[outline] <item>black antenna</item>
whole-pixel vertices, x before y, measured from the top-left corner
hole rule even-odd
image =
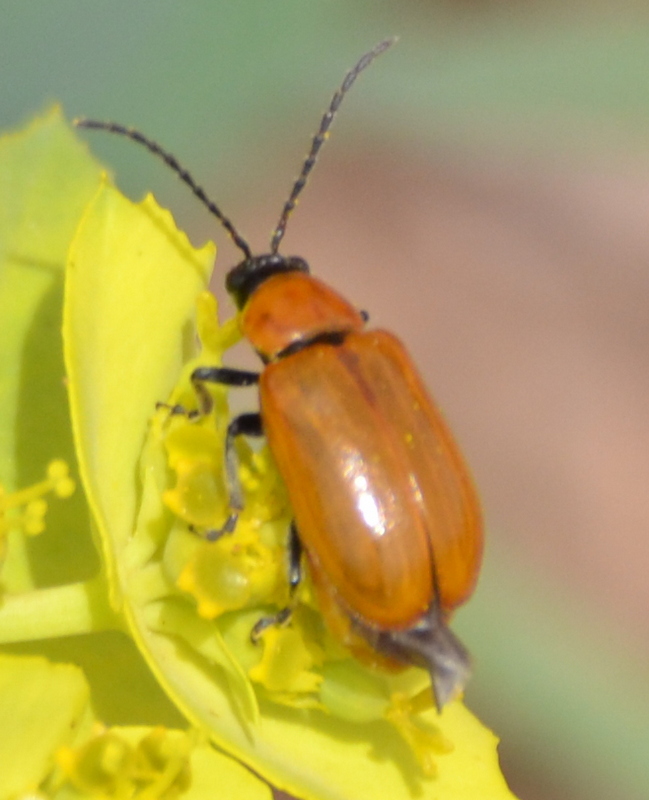
[[[163,160],[166,165],[171,168],[196,196],[220,222],[227,232],[236,246],[242,251],[247,259],[252,259],[252,251],[245,239],[240,235],[231,221],[223,214],[215,203],[209,199],[202,187],[195,182],[188,170],[183,167],[174,156],[166,151],[154,141],[148,138],[136,129],[126,127],[116,123],[82,118],[74,119],[74,126],[81,128],[106,131],[115,134],[124,136],[142,145],[155,155]]]
[[[385,51],[397,41],[397,37],[392,37],[381,42],[368,52],[362,56],[355,66],[347,73],[340,87],[334,95],[327,110],[322,118],[319,128],[312,141],[312,145],[299,175],[285,204],[271,239],[270,249],[272,254],[276,254],[285,232],[288,219],[296,205],[297,198],[306,184],[308,176],[315,164],[320,149],[328,137],[328,133],[345,94],[349,91],[359,74],[372,63],[374,59]]]

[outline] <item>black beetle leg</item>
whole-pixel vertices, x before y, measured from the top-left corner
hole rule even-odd
[[[264,630],[273,625],[280,626],[285,624],[289,621],[293,611],[292,601],[296,590],[302,580],[302,568],[301,563],[303,550],[295,522],[291,521],[288,543],[288,574],[290,598],[290,604],[275,614],[260,618],[251,631],[250,637],[252,642],[256,644]]]
[[[287,606],[275,614],[266,616],[259,619],[257,623],[253,627],[250,634],[250,638],[253,644],[258,644],[261,634],[268,628],[274,626],[281,626],[287,623],[292,615],[293,609]]]
[[[205,383],[216,383],[222,385],[234,387],[245,387],[256,385],[259,381],[260,375],[256,372],[247,371],[225,367],[198,367],[192,372],[191,380],[198,399],[200,414],[204,416],[210,412],[213,406],[213,399],[205,387]]]
[[[172,405],[161,401],[156,403],[156,410],[165,409],[173,416],[183,416],[190,420],[194,420],[203,416],[203,411],[200,409],[188,409],[181,404],[176,404]]]
[[[235,437],[242,435],[258,437],[264,435],[260,413],[247,413],[234,418],[229,424],[226,435],[225,450],[226,477],[230,499],[230,507],[232,511],[221,529],[209,531],[206,538],[216,540],[222,535],[233,532],[238,518],[238,513],[243,507],[243,495],[238,476],[238,466],[234,444]],[[191,378],[199,403],[199,413],[204,416],[211,411],[213,404],[212,398],[205,386],[206,382],[235,387],[246,387],[257,384],[260,378],[259,373],[225,367],[198,367],[192,373]]]
[[[302,560],[303,548],[294,519],[290,525],[288,545],[288,572],[291,600],[302,579]]]
[[[181,405],[171,405],[164,403],[157,403],[155,408],[167,408],[172,415],[184,415],[189,419],[195,419],[208,415],[213,408],[213,400],[205,385],[207,383],[214,383],[234,387],[246,387],[257,384],[259,380],[259,373],[224,367],[198,367],[192,372],[191,380],[198,402],[198,408],[190,410]]]
[[[211,541],[215,541],[223,535],[234,531],[239,513],[243,508],[243,493],[238,474],[238,461],[235,446],[235,440],[237,436],[244,435],[254,437],[263,436],[263,428],[261,416],[258,412],[242,414],[236,417],[229,423],[226,435],[225,448],[225,459],[226,479],[229,495],[229,503],[231,511],[224,525],[220,528],[207,531],[204,537]]]

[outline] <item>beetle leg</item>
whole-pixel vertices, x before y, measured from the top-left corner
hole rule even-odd
[[[292,607],[288,606],[279,611],[277,614],[261,617],[253,627],[250,634],[250,639],[253,644],[258,644],[261,634],[268,628],[274,626],[282,626],[288,622],[293,612]]]
[[[290,526],[288,544],[288,573],[290,596],[292,598],[302,579],[302,567],[301,562],[303,550],[302,545],[294,519]]]
[[[257,384],[259,380],[259,373],[225,367],[198,367],[191,373],[191,380],[198,402],[198,408],[189,410],[180,404],[172,405],[160,402],[156,404],[156,408],[167,408],[172,415],[184,415],[191,420],[206,416],[213,408],[213,399],[204,384],[213,383],[234,387],[246,387]]]
[[[243,497],[238,475],[238,462],[234,445],[236,437],[243,435],[254,437],[263,436],[263,428],[261,416],[258,412],[240,414],[229,423],[226,434],[225,451],[226,478],[230,495],[230,504],[233,509],[243,510]]]
[[[161,401],[155,404],[156,410],[165,409],[169,412],[170,415],[181,415],[190,420],[194,420],[203,416],[203,411],[200,409],[188,409],[181,404],[176,404],[172,405]]]
[[[259,373],[225,367],[198,367],[192,372],[191,380],[198,399],[200,415],[206,415],[211,411],[213,404],[212,398],[205,386],[206,383],[214,383],[234,387],[245,387],[256,385],[259,381]]]
[[[288,548],[288,567],[289,597],[292,602],[296,590],[302,579],[302,572],[301,561],[303,549],[294,520],[292,521],[289,529]],[[275,614],[260,618],[251,631],[250,637],[252,642],[256,645],[262,632],[272,625],[282,626],[288,622],[293,612],[293,605],[290,601],[290,604]]]
[[[244,387],[254,385],[258,383],[260,378],[260,374],[255,372],[226,367],[198,367],[192,372],[191,379],[193,382],[216,383],[229,386],[238,387]]]
[[[240,414],[230,422],[227,429],[225,445],[225,459],[226,481],[228,485],[230,513],[224,525],[220,528],[207,531],[204,537],[211,541],[215,541],[225,534],[232,533],[235,529],[239,513],[243,508],[243,493],[238,475],[238,461],[235,446],[235,440],[237,436],[244,435],[254,437],[263,436],[263,429],[261,415],[257,412]]]
[[[263,431],[260,413],[255,412],[240,415],[232,420],[228,426],[226,435],[225,452],[226,477],[229,493],[229,503],[232,510],[222,528],[207,531],[204,537],[211,541],[215,541],[223,535],[234,531],[239,513],[243,508],[243,495],[238,476],[238,465],[234,443],[235,438],[240,435],[255,436],[263,436]],[[191,380],[198,399],[198,409],[188,411],[181,405],[170,406],[159,402],[156,407],[167,407],[171,414],[186,414],[190,420],[207,414],[211,411],[213,404],[212,398],[204,384],[211,382],[229,386],[244,387],[253,385],[259,382],[259,373],[224,367],[198,367],[192,372]]]

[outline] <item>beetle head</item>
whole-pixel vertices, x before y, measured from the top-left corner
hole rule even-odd
[[[245,259],[229,271],[226,280],[226,288],[233,298],[239,310],[243,308],[254,291],[259,285],[274,275],[291,272],[298,272],[309,273],[309,266],[305,260],[296,256],[285,257],[275,253],[271,253]]]

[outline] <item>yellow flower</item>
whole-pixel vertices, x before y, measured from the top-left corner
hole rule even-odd
[[[88,550],[90,529],[101,558],[98,574],[91,553],[77,568],[44,583],[24,569],[19,580],[18,556],[7,552],[7,601],[0,611],[0,642],[34,640],[47,634],[82,634],[120,640],[137,676],[120,671],[120,663],[105,663],[117,688],[121,680],[138,692],[139,679],[150,699],[138,722],[136,711],[103,704],[111,719],[94,715],[96,682],[81,675],[79,732],[52,738],[42,770],[19,790],[72,791],[109,797],[268,797],[268,786],[207,744],[209,740],[277,787],[301,797],[358,800],[365,798],[512,798],[497,766],[496,739],[457,700],[439,714],[432,708],[428,675],[414,668],[393,676],[365,669],[331,639],[323,625],[307,580],[301,588],[291,625],[267,627],[256,646],[249,638],[255,622],[286,604],[285,539],[291,510],[268,452],[237,443],[245,507],[234,533],[213,542],[201,535],[222,525],[228,513],[222,457],[225,431],[229,419],[226,389],[215,386],[211,414],[191,418],[157,404],[196,408],[189,377],[196,365],[216,365],[239,336],[236,318],[219,326],[214,299],[205,291],[215,252],[210,244],[197,251],[150,196],[137,205],[120,196],[54,113],[8,142],[44,154],[55,164],[65,162],[71,191],[40,175],[38,209],[24,212],[49,229],[61,224],[61,195],[73,198],[58,250],[37,255],[19,250],[29,238],[24,234],[6,258],[14,258],[16,270],[37,272],[44,263],[52,270],[59,293],[39,284],[18,324],[11,420],[22,413],[18,375],[27,336],[46,336],[41,310],[46,300],[59,316],[64,246],[71,239],[65,278],[63,324],[65,374],[49,320],[48,355],[67,379],[71,422],[60,408],[48,416],[51,441],[61,445],[43,463],[61,455],[74,464],[69,445],[71,430],[86,507],[78,502],[68,549]],[[24,158],[24,170],[39,170],[33,156]],[[133,642],[147,669],[136,658],[123,642]],[[0,751],[11,732],[1,726]],[[25,369],[37,381],[39,369],[29,364]],[[0,456],[8,464],[17,444]],[[163,692],[153,689],[148,676],[153,675]],[[38,661],[42,673],[57,667]]]

